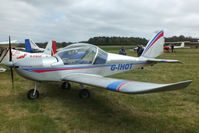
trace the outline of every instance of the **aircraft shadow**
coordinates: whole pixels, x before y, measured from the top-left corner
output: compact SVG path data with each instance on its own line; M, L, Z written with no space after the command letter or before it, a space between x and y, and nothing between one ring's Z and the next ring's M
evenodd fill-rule
M80 99L78 96L80 90L78 84L72 84L72 88L69 90L61 90L61 83L55 83L51 82L47 83L42 83L38 90L41 91L39 101L44 101L42 100L48 99L52 101L56 100L63 105L63 113L66 108L74 113L71 119L75 119L75 123L72 120L72 124L76 124L77 120L79 122L80 126L84 126L90 131L100 130L102 132L123 132L127 131L146 132L159 132L165 130L169 131L173 131L174 129L178 129L184 131L177 126L170 127L170 129L165 129L169 127L164 127L165 123L167 123L166 119L162 118L158 118L150 114L152 113L143 112L136 108L133 110L127 106L120 105L116 98L111 99L112 96L102 95L107 92L100 93L101 91L105 91L107 90L91 89L94 87L87 87L91 93L91 97L88 99ZM87 125L83 124L87 122Z

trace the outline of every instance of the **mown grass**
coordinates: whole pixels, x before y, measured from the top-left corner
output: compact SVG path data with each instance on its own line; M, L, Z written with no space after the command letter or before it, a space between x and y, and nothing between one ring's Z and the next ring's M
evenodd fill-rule
M26 94L29 89L33 88L33 82L22 78L15 74L15 88L11 89L10 72L0 73L0 132L7 133L37 133L50 132L54 133L75 132L81 133L88 132L94 133L103 132L108 133L112 132L119 133L149 133L160 132L191 133L199 131L199 70L198 72L199 64L199 49L179 49L174 53L165 53L158 58L174 59L178 59L185 63L183 64L166 64L160 63L152 67L148 67L143 70L135 70L111 76L110 77L142 81L161 83L167 83L176 82L184 80L193 80L193 83L187 88L183 90L169 92L149 94L139 95L131 95L112 92L100 88L87 86L87 87L91 92L91 99L78 99L79 88L79 84L72 83L72 90L61 90L60 87L61 83L52 82L40 83L39 85L40 97L38 100L31 101L26 98ZM120 47L109 48L105 48L101 47L107 51L117 53ZM137 55L127 48L127 54L133 56Z

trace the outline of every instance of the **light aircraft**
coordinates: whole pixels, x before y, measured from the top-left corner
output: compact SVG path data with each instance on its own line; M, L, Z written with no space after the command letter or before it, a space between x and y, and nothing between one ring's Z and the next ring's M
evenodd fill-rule
M27 97L30 99L37 99L39 96L39 92L37 89L37 83L44 81L65 81L62 85L63 88L70 88L71 86L69 82L75 82L80 84L80 88L81 90L79 94L79 98L89 98L90 94L88 90L84 88L84 84L104 88L108 90L117 92L126 93L137 94L157 92L167 91L181 89L186 87L192 82L191 80L168 84L162 84L143 82L117 79L105 77L111 75L147 66L153 65L156 63L181 63L177 60L154 59L162 53L163 53L164 37L164 32L160 31L149 41L141 56L139 57L133 57L115 54L106 52L95 45L82 43L73 44L68 46L63 50L58 52L53 56L44 57L40 58L34 58L30 59L26 58L20 60L12 61L11 50L9 44L9 51L10 55L9 62L4 64L12 69L13 67L17 73L23 77L27 79L35 81L34 89L28 90ZM13 81L13 75L11 75L12 79Z
M186 47L185 44L187 41L183 41L181 42L165 42L165 44L179 44L180 43L180 46L174 46L174 49L186 48L190 48L191 47ZM167 45L169 46L165 46L164 49L166 50L170 50L171 48L171 46Z
M56 42L54 41L49 41L46 47L43 52L39 53L34 53L26 52L14 49L11 49L12 55L12 60L14 61L19 59L28 58L30 59L34 58L38 58L47 57L54 55L56 51L57 50L53 49L53 45L56 45ZM0 64L4 64L4 63L9 61L9 54L8 49L3 49L0 54ZM30 46L29 46L30 48L32 47ZM27 48L27 43L26 46ZM55 47L56 49L56 46Z
M38 47L39 46L35 44L32 39L25 39L25 51L31 53L37 53L41 52L41 53L45 51L46 49ZM52 49L52 54L51 52L52 55L56 53L56 41L52 41L51 47L53 47L49 49ZM47 45L49 45L50 42L49 41Z
M36 51L42 52L46 49L38 47L33 41L32 39L25 39L25 48L26 52L34 53Z
M35 43L34 43L32 39L25 39L25 42L26 52L34 53L35 52L42 52L46 49L41 48ZM53 41L52 44L52 50L54 54L58 51L61 51L59 50L63 49L65 48L57 49L56 48L56 41Z

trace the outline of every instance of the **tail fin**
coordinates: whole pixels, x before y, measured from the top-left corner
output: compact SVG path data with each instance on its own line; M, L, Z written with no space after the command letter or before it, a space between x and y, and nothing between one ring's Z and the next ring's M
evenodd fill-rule
M44 50L44 49L37 46L32 40L33 39L25 39L25 44L26 52L31 52L32 54L33 50L45 51Z
M52 41L52 50L51 54L53 57L54 53L55 55L57 51L56 48L56 41Z
M32 53L33 49L31 48L30 39L25 39L25 51L28 52Z
M41 50L41 48L36 45L33 41L32 39L29 39L32 50L33 49Z
M185 42L181 42L181 43L180 47L184 48L185 46Z
M56 53L56 41L49 41L44 51L44 54L53 55Z
M158 56L163 53L164 37L164 33L165 32L161 31L159 32L148 42L146 47L145 48L141 56L144 57L150 58L154 58Z

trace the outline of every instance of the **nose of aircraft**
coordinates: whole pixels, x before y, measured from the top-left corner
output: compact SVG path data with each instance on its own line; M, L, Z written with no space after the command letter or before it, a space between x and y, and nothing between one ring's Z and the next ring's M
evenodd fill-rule
M8 62L2 63L5 65L9 67L13 67L14 66L14 62L10 61Z
M56 58L54 57L44 57L42 58L26 58L17 60L13 65L19 67L50 67L51 65L52 64L57 62Z

